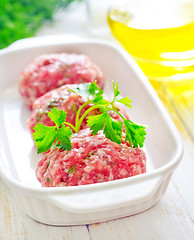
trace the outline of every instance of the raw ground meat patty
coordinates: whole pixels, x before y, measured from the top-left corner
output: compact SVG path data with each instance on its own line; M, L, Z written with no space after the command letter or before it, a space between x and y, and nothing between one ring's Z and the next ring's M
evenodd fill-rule
M146 159L144 151L138 148L130 148L127 143L118 144L106 138L101 131L94 136L91 133L89 129L85 129L77 133L72 135L71 139L72 143L72 149L69 151L64 151L60 149L52 150L44 156L39 162L37 166L36 173L37 178L43 187L54 187L73 186L90 184L110 181L125 178L144 173L146 172Z
M74 125L75 125L75 122L76 114L78 110L87 100L87 98L82 97L77 94L70 91L68 90L70 89L74 90L81 85L77 84L69 84L62 86L61 87L48 92L39 98L35 100L34 104L33 105L33 109L30 117L26 124L27 126L30 130L32 133L34 127L38 122L41 123L46 126L53 126L54 124L47 114L54 107L55 107L60 110L64 110L67 114L66 121ZM118 109L125 117L129 119L126 109L124 108L122 104L117 104L118 108ZM94 109L93 111L88 114L90 115L96 115L101 113L99 109ZM119 116L115 113L113 112L109 114L115 119L120 120L121 120ZM86 106L85 106L81 112L81 116L89 107L93 106L91 104ZM82 123L81 128L82 129L87 127L87 123L85 118Z
M99 87L103 89L104 83L104 76L100 69L96 64L92 62L90 58L82 54L75 54L62 53L58 54L48 54L42 55L34 59L32 63L27 66L21 74L19 85L19 91L23 98L26 104L31 108L33 103L35 99L41 96L50 90L61 86L65 84L83 83L88 82L92 82L96 80Z

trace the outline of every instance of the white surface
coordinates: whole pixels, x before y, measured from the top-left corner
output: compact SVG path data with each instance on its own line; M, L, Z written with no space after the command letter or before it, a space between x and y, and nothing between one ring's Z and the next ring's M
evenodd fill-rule
M57 37L52 37L50 42L48 37L39 39L39 38L29 44L29 40L24 41L4 50L0 54L0 72L1 80L0 84L1 94L0 108L2 113L1 118L1 135L0 139L1 155L1 174L3 178L12 190L16 191L15 196L17 201L26 214L39 221L49 224L65 225L84 224L108 220L133 214L146 210L158 202L158 201L164 193L169 182L171 174L180 161L182 156L182 145L178 134L172 122L149 83L135 63L125 51L109 43L97 41L85 40L78 40L74 39L69 42L65 36ZM42 188L35 177L34 170L38 158L34 149L30 134L25 126L25 122L30 114L29 110L25 107L18 93L17 86L20 72L33 58L43 53L47 53L62 52L63 51L70 52L83 53L89 56L102 70L106 77L105 94L110 95L111 80L118 80L120 92L124 96L129 96L132 100L133 109L130 113L131 118L136 121L149 125L145 148L148 158L148 172L145 174L126 179L106 183L75 187L61 188ZM11 72L6 70L11 68ZM18 61L19 58L23 60Z

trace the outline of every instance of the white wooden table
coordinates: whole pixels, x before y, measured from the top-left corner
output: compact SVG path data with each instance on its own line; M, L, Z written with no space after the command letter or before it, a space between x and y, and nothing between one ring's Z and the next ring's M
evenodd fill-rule
M169 102L166 106L180 133L183 139L185 150L183 159L179 166L175 171L166 193L157 205L146 211L137 215L102 223L88 225L86 226L60 227L49 226L38 223L23 214L13 200L11 192L0 178L0 240L35 240L39 239L44 240L58 240L62 239L67 240L125 240L129 239L136 240L194 240L194 144L181 121L172 106ZM84 7L82 6L74 10L70 11L63 17L56 17L55 24L45 26L37 35L65 33L75 33L79 35L87 35L85 21L87 20L83 16ZM107 35L101 36L101 38L107 38ZM194 115L189 116L194 120ZM71 26L68 25L71 21Z

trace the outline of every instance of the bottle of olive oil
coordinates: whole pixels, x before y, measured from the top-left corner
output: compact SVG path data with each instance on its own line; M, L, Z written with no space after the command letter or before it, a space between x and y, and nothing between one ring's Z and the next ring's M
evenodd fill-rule
M149 79L167 80L180 79L185 76L190 78L192 74L194 78L194 0L163 0L159 1L155 0L142 0L130 1L124 1L124 4L116 4L109 9L108 16L108 24L114 36L135 59Z
M109 8L107 19L108 23L113 35L133 57L141 68L150 81L170 113L172 106L194 142L194 0L133 0L123 1L121 0Z

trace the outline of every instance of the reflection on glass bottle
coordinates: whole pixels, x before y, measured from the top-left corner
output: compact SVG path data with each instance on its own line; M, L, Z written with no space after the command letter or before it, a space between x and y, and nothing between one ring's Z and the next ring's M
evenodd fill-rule
M133 56L147 76L152 79L171 77L177 74L192 73L194 72L194 1L179 0L163 1L144 1L137 0L135 1L128 1L121 5L116 5L110 8L108 15L108 23L113 34L116 38L123 46ZM181 77L176 76L177 79Z
M113 35L134 58L148 78L168 109L173 108L186 127L190 135L194 142L194 127L193 123L194 117L194 0L134 0L122 1L117 1L108 11L108 23Z

